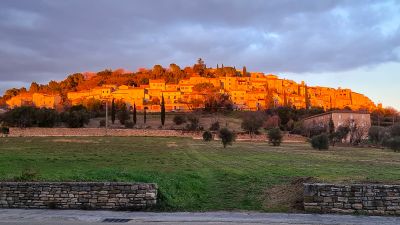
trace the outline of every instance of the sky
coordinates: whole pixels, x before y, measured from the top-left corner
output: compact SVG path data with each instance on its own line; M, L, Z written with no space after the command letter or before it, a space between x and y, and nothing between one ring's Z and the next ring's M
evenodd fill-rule
M122 68L133 71L143 67L150 68L157 63L166 67L171 63L176 63L182 67L193 65L200 56L210 68L220 64L235 66L239 68L246 66L248 71L253 71L277 74L281 77L298 81L304 80L309 85L350 88L371 98L374 102L400 109L400 1L362 0L335 1L330 0L135 0L0 0L0 93L11 87L29 86L32 81L46 83L51 80L62 80L68 75L76 72L99 71L108 68L113 69Z

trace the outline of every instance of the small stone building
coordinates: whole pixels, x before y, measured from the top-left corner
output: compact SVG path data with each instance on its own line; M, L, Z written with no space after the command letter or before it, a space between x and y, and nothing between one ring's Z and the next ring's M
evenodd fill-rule
M329 131L329 123L332 118L335 131L339 126L347 126L350 128L357 128L357 132L365 139L367 138L369 129L371 126L371 121L370 114L367 112L343 111L332 111L312 116L304 119L303 124L304 128L308 130L314 128L314 127L325 128Z

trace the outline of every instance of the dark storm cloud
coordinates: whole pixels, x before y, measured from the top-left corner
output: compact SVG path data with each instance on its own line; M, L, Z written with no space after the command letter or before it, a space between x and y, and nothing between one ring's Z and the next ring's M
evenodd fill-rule
M29 83L33 80L46 83L49 79L62 79L67 74L80 71L96 71L106 68L124 68L133 70L139 67L150 67L155 64L167 65L174 62L182 66L190 65L199 57L203 57L208 64L222 63L239 66L246 65L251 71L303 73L310 72L343 71L393 61L400 61L400 4L396 1L318 1L296 1L249 1L161 0L157 1L99 0L44 0L40 1L22 0L2 0L0 5L0 77L2 90L9 84Z

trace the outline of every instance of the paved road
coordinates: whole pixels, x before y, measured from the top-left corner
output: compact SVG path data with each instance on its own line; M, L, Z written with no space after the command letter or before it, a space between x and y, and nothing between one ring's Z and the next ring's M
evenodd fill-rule
M210 225L255 225L260 224L283 225L302 225L306 224L331 225L345 224L380 225L400 225L400 217L353 216L351 215L329 215L307 214L262 213L252 212L217 212L195 213L186 213L182 212L176 213L131 212L95 211L61 210L38 210L8 209L0 209L0 225L6 224L15 225L50 225L54 224L61 225L69 225L73 224L80 225L95 225L116 224L155 225L159 225L163 224L168 225L201 225L205 224ZM130 220L124 223L109 223L101 222L106 219L125 219Z

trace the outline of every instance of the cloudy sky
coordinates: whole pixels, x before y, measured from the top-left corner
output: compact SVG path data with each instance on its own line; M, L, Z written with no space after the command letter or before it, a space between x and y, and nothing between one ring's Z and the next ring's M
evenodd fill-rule
M237 0L89 0L0 0L0 93L11 87L28 86L32 80L46 84L50 79L59 80L74 72L97 71L107 68L123 68L133 71L140 67L152 67L155 63L167 66L173 62L183 67L192 64L201 56L209 66L215 66L217 63L239 67L246 65L248 70L277 74L282 77L299 81L303 80L312 85L339 87L346 87L365 94L375 101L400 109L400 1L366 0L335 1L329 0Z

